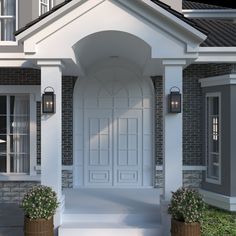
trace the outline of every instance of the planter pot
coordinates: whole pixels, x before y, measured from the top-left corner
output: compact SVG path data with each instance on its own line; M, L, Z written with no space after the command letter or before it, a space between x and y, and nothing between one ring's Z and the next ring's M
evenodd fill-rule
M27 236L53 236L54 234L54 228L53 221L53 217L47 220L46 219L42 219L30 220L29 218L25 217L24 222L24 235Z
M201 235L200 224L201 223L188 223L182 222L172 219L171 222L171 235L174 236L199 236Z

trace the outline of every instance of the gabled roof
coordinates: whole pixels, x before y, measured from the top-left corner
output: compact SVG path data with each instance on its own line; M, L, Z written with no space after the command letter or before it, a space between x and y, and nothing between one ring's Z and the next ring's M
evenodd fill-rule
M207 34L207 32L205 30L198 26L191 20L185 17L184 15L173 9L168 5L158 0L150 0L153 2L169 12L177 17L183 21L187 23L201 32L205 34Z
M207 39L199 46L208 47L235 47L236 45L236 23L225 20L220 20L200 19L192 19L197 25L207 31L208 31L208 35Z
M149 0L151 1L172 14L193 27L207 35L208 37L200 46L207 47L236 47L236 24L232 22L221 20L197 19L188 19L178 12L174 10L169 6L158 0ZM49 11L33 21L29 23L24 27L20 29L16 32L16 36L32 26L61 8L73 0L68 0L58 5L57 5ZM228 9L222 7L211 5L194 2L187 1L183 0L183 5L185 8L198 9Z
M204 34L207 34L207 32L205 31L194 23L194 22L188 19L182 14L174 10L168 5L158 0L149 0L151 1L164 9L180 19L186 23L190 25L198 30ZM29 28L43 19L50 15L54 12L61 8L73 0L67 0L62 3L52 8L51 10L40 16L36 19L27 24L26 25L26 26L21 28L15 32L15 35L18 35Z
M196 2L192 1L183 0L183 9L185 10L189 9L188 10L192 9L193 10L203 10L220 9L230 9L232 8L220 6L214 5L203 3Z

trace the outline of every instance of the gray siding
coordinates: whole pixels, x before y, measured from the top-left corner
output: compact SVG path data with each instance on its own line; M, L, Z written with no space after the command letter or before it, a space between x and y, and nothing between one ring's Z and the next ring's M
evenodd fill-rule
M206 176L204 175L202 184L202 188L206 190L232 197L236 197L236 173L235 169L236 165L236 122L235 124L236 118L236 106L235 108L236 100L236 85L226 85L222 86L216 86L209 88L203 88L204 94L208 92L221 92L221 124L222 122L221 129L221 185L206 182L205 178Z
M35 11L37 10L32 8L34 7L32 7L35 2L39 2L36 0L19 0L18 15L18 29L23 27L33 19L33 11Z
M230 92L231 96L230 107L230 118L231 116L230 125L230 155L231 159L230 166L230 173L231 171L230 177L231 181L230 182L230 188L231 196L236 197L236 169L235 171L236 163L236 85L231 85Z
M18 10L19 21L18 19L19 23L18 28L21 28L25 26L26 24L39 17L39 0L19 0L19 12ZM54 3L54 6L59 4L65 1L63 0L54 0L53 5Z
M61 3L65 1L63 0L54 0L54 6L60 4Z
M230 92L230 86L226 85L227 86L219 86L209 87L203 88L203 93L205 98L205 94L211 92L220 92L221 94L221 177L221 184L215 184L207 182L206 181L206 175L205 173L203 177L202 188L206 190L225 195L230 196L230 181L231 183L230 174L230 127ZM203 98L203 104L204 110L203 114L205 118L205 103ZM205 131L205 127L204 125L204 129ZM204 144L204 148L205 150L205 146Z

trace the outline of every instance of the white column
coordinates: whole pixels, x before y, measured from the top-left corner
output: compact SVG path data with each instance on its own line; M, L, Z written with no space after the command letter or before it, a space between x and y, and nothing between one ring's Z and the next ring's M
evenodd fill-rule
M56 97L56 110L55 114L46 115L42 113L41 120L41 184L51 187L57 194L59 201L62 201L62 186L61 182L62 168L62 146L61 142L62 136L62 82L61 61L38 61L38 64L41 68L41 94L43 94L46 87L50 86L54 89ZM54 222L55 228L59 226L61 222L61 213L60 208L54 218Z
M164 175L164 197L165 201L169 201L171 197L171 192L176 190L182 186L182 159L183 153L182 149L183 127L183 107L181 113L174 114L168 113L168 96L170 93L170 89L174 86L179 88L183 99L182 88L182 83L183 77L182 73L185 62L184 60L163 60L164 70L164 107L164 118L163 122L164 128L164 161L163 165Z

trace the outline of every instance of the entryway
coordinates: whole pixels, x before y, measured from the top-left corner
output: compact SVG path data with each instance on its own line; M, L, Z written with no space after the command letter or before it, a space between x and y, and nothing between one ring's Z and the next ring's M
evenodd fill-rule
M143 77L138 69L128 63L115 58L109 60L92 69L86 77L79 78L74 89L74 170L75 173L74 180L75 187L130 187L153 186L153 117L153 91L151 79Z

